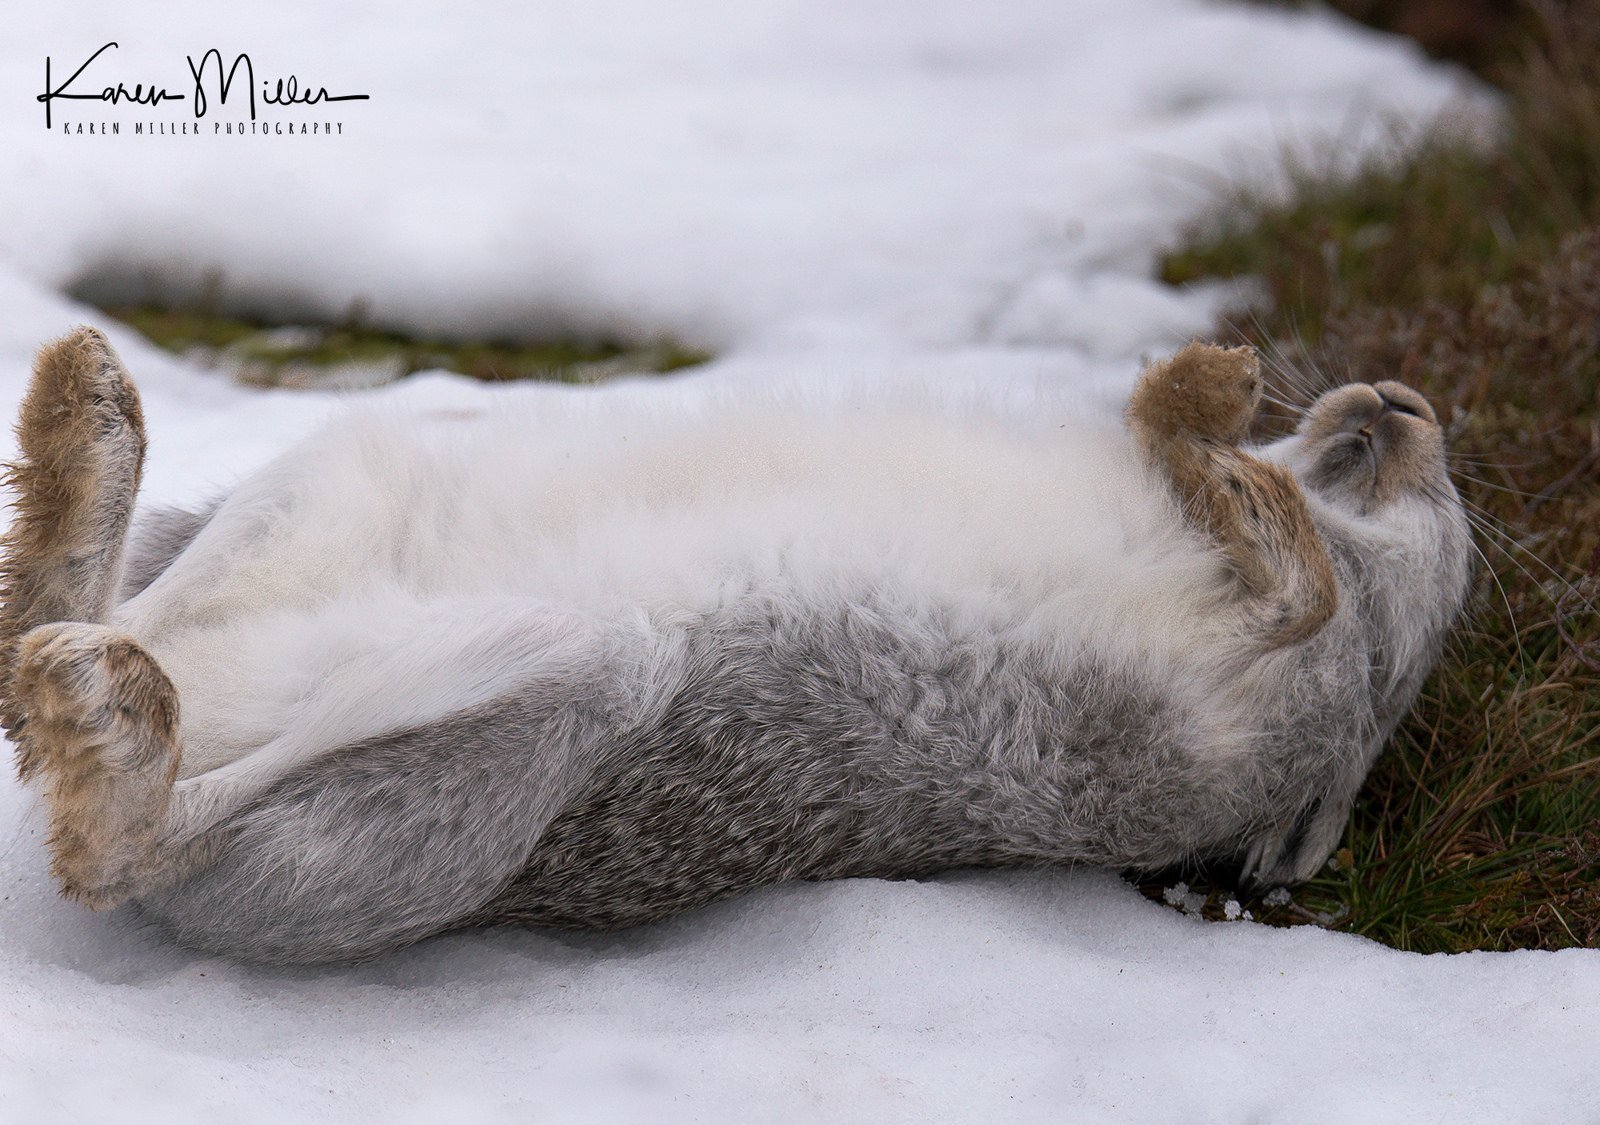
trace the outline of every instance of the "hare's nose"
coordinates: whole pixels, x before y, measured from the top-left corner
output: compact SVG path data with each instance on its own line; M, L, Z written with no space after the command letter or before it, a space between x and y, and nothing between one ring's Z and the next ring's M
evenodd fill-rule
M1370 442L1373 437L1374 428L1383 417L1397 409L1394 403L1385 398L1378 408L1377 412L1370 417L1357 431L1359 435L1365 438Z

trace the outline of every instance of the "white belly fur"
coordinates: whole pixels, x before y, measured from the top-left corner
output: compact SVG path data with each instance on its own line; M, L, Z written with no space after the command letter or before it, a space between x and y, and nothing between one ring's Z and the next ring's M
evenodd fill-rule
M180 797L204 778L218 809L336 746L433 720L504 694L550 660L583 660L585 643L637 645L644 691L670 687L674 627L756 582L786 582L797 596L858 585L1026 621L1059 644L1097 644L1180 662L1204 641L1225 581L1218 557L1185 528L1167 490L1138 460L1116 420L1061 415L1024 419L903 402L804 403L773 401L657 416L529 411L465 420L359 411L339 420L241 484L197 539L153 585L119 609L114 622L145 645L175 682L181 702L184 751Z

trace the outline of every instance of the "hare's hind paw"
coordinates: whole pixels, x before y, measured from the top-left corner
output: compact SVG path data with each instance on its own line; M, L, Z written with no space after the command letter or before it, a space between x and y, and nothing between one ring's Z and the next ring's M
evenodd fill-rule
M19 443L25 455L42 464L78 455L83 447L124 428L142 442L143 430L142 413L137 392L105 336L93 327L83 326L40 349L19 425Z
M1227 348L1194 341L1170 359L1150 366L1142 375L1129 404L1129 419L1162 438L1189 436L1230 444L1237 443L1245 434L1259 406L1263 391L1258 358L1250 346Z
M17 428L20 456L5 469L16 515L0 544L0 660L8 660L21 637L34 627L55 621L103 621L113 597L124 541L139 482L146 441L139 398L133 384L101 333L91 328L82 328L40 350ZM19 717L6 693L8 676L0 669L0 719L9 729Z
M146 441L139 398L133 384L101 333L91 328L81 328L40 350L18 423L19 457L6 467L5 481L13 493L14 517L0 544L0 724L14 732L22 716L10 692L10 665L17 643L30 629L55 621L103 621L114 595L126 533L140 477Z
M18 767L23 779L40 781L50 816L51 873L61 882L63 894L97 909L112 907L140 892L151 878L179 761L177 695L161 668L132 639L103 626L65 622L34 628L20 643L14 681L15 700L25 720L18 742Z

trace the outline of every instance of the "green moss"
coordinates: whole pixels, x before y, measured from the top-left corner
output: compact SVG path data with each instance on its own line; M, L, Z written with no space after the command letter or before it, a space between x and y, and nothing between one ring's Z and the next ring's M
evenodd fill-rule
M360 326L278 326L194 310L147 306L113 306L104 310L166 349L181 354L203 351L209 361L231 371L243 381L260 385L313 385L337 381L382 382L421 370L444 369L486 381L539 380L586 382L622 373L669 372L709 361L711 354L670 340L642 346L611 340L556 339L536 341L451 341L421 338Z
M164 349L179 353L195 348L224 349L257 333L260 327L249 323L193 311L129 307L113 307L105 311L141 333Z

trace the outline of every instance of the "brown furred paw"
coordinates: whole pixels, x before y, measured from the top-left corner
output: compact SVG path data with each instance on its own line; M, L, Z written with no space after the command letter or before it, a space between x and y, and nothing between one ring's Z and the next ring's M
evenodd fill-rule
M101 331L83 325L62 338L42 347L35 359L34 374L24 401L18 427L19 446L27 457L53 465L68 457L81 456L81 451L124 429L142 449L144 438L142 407L135 387Z
M13 691L27 722L18 753L19 774L42 787L50 818L51 870L66 895L97 909L114 906L136 892L150 869L179 763L176 694L165 674L134 640L101 625L62 622L30 630L19 646Z
M1256 351L1248 346L1228 348L1196 341L1186 346L1170 359L1149 366L1140 378L1128 408L1130 421L1161 437L1189 436L1232 445L1243 438L1262 398L1263 388Z
M17 427L20 456L5 468L5 481L12 494L13 519L0 542L0 723L17 736L21 715L9 693L17 642L33 628L52 622L103 620L113 598L119 563L141 475L146 442L139 396L130 378L101 333L86 326L40 349Z

